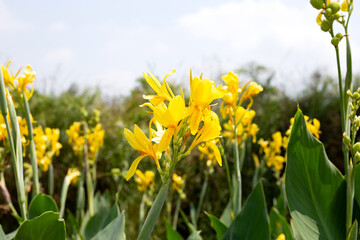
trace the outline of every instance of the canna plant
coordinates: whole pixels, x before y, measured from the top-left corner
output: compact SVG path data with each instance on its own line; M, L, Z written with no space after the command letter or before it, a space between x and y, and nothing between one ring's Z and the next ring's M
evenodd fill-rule
M316 20L322 31L330 34L332 44L335 50L338 70L338 77L343 140L343 151L345 175L343 176L337 168L327 158L323 144L310 134L306 127L306 122L300 108L296 113L288 144L286 174L285 181L287 198L291 215L293 219L293 228L302 239L358 239L358 231L358 193L356 183L359 176L356 172L359 155L356 140L356 134L359 127L359 118L357 114L359 94L359 90L352 92L352 56L348 31L349 22L353 9L353 0L345 0L340 3L336 1L310 0L311 5L320 11ZM345 43L346 53L346 73L344 77L341 71L340 52L340 45ZM344 29L342 33L334 30L340 28Z

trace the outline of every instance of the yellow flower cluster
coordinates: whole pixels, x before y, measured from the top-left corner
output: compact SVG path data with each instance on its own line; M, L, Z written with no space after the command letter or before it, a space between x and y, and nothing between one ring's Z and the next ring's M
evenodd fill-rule
M37 158L37 162L41 170L45 172L48 171L48 167L52 162L53 155L58 156L62 147L62 145L59 141L60 132L59 129L54 128L54 129L49 128L45 128L45 133L41 126L37 126L39 127L34 128L34 138Z
M220 111L224 119L229 118L228 122L224 124L224 130L223 136L232 140L234 140L235 136L235 126L236 128L236 133L237 143L241 145L243 138L247 139L249 136L253 136L253 142L256 142L256 135L259 129L255 123L252 123L253 119L255 116L255 111L250 109L253 103L253 97L260 93L263 89L260 85L254 82L249 82L245 84L242 88L239 88L239 82L238 75L230 71L229 73L223 76L222 79L226 84L225 90L226 92L223 98ZM246 109L241 106L248 98L250 101Z
M9 61L5 67L1 64L5 86L9 87L11 90L15 91L20 92L24 91L27 98L28 99L30 99L33 93L34 87L33 82L36 75L37 74L33 71L31 66L29 65L26 66L23 74L21 76L20 73L22 69L22 68L19 69L16 74L13 74L11 70L9 70L9 67L11 63L11 61ZM27 87L28 84L32 85L31 86L31 92Z
M140 161L147 156L152 158L158 168L160 167L159 160L164 152L169 152L169 148L172 138L176 146L181 147L180 151L185 152L186 142L190 135L194 135L194 139L187 151L188 153L196 146L200 143L206 142L216 154L219 165L222 165L221 157L218 148L212 141L219 137L221 129L217 114L211 110L210 105L215 99L222 98L225 92L221 86L216 87L214 82L208 79L200 77L193 77L190 71L190 88L191 92L188 107L186 107L185 100L181 89L181 95L175 95L166 81L167 77L176 71L173 71L165 76L162 85L152 73L144 74L145 79L156 94L143 96L150 102L141 105L149 107L152 111L153 117L149 125L149 139L139 127L135 124L133 132L125 128L124 133L125 137L131 146L142 154L132 163L125 179L130 179L134 174ZM156 126L157 130L152 129L152 125Z
M338 13L339 9L340 10L343 12L348 12L349 10L349 3L351 7L353 5L353 1L348 0L344 0L341 4L341 6L337 0L335 1L327 0L327 5L326 3L327 8L325 8L325 4L322 5L322 9L319 13L316 19L316 22L321 26L323 21L323 17L328 18L332 15L334 15L335 19L337 19L344 15L340 14L342 13ZM328 9L330 10L325 10Z
M105 131L100 123L98 123L94 128L90 129L90 130L86 136L88 145L88 156L90 160L95 160L96 156L96 155L99 151L99 149L104 143L104 139Z
M265 141L261 139L257 142L260 146L260 153L264 153L266 159L266 163L268 167L274 167L277 171L281 171L286 161L286 157L282 156L287 148L290 133L294 122L294 118L290 118L290 128L286 131L285 136L282 136L281 132L277 132L272 135L272 141ZM319 134L321 133L320 128L320 121L315 118L311 120L305 114L304 119L305 117L307 127L310 133L312 133L315 137L319 139Z
M87 142L88 146L88 154L89 160L95 160L95 159L100 147L103 146L104 137L105 133L104 129L102 129L102 125L99 123L93 128L89 129L88 133L84 137L84 132L82 128L82 124L79 122L75 122L66 130L66 134L67 134L69 138L68 142L71 144L76 155L81 155L83 152L85 141L85 137L86 137Z
M5 141L5 140L7 137L7 132L6 125L4 119L2 115L0 115L0 141Z
M145 173L139 170L136 170L136 174L135 181L137 183L137 187L139 191L143 192L147 190L149 189L147 188L153 188L155 183L154 179L155 177L155 173L152 171L145 171Z
M180 197L180 198L184 199L186 198L186 194L184 193L185 183L186 175L180 176L175 173L172 176L173 183L172 184L173 189L177 191L179 193Z
M81 174L79 170L76 168L69 168L66 176L68 178L69 184L74 183L76 183L78 179Z

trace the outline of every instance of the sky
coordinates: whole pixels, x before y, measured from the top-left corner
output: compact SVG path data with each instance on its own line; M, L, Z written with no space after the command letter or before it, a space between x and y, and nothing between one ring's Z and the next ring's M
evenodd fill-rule
M37 74L35 88L40 91L58 93L67 89L75 82L80 88L91 87L100 88L105 95L112 96L126 95L136 84L136 79L142 76L142 72L151 71L161 79L171 70L176 69L176 73L168 79L185 87L189 85L189 70L193 70L194 75L199 75L203 72L205 77L215 80L220 74L235 70L251 62L263 65L276 72L274 83L292 94L304 88L310 80L309 76L317 69L326 74L336 77L336 67L335 52L329 34L322 32L315 21L318 11L310 6L309 1L289 0L250 0L228 1L203 0L191 1L171 1L167 0L139 1L108 0L98 1L83 0L45 1L20 1L0 0L0 63L5 64L11 59L13 71L28 64L32 65ZM354 10L349 29L353 58L353 68L355 73L360 73L360 27L360 7L355 0ZM341 50L344 55L344 41ZM342 58L343 66L346 60Z

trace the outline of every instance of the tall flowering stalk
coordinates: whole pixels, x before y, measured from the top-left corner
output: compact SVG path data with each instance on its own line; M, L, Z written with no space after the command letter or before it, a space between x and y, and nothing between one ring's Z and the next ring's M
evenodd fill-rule
M344 139L351 136L351 124L349 116L351 110L350 108L348 91L352 92L352 60L348 29L349 22L353 9L353 0L343 0L341 4L337 1L323 0L311 0L310 2L314 8L320 10L316 21L320 26L322 31L330 33L331 39L331 43L335 49L337 64L340 99L340 104L342 124L342 130L344 134ZM346 226L348 231L350 229L352 222L352 216L354 196L354 181L355 171L353 159L349 159L349 152L352 146L348 147L347 144L344 144L344 165L347 183L347 203ZM344 80L341 71L339 44L345 38L346 44L346 74ZM334 26L336 23L343 27L343 33L336 33Z
M230 197L231 195L232 208L234 216L238 215L241 209L242 198L241 175L241 171L244 154L244 148L246 140L249 136L253 136L253 142L256 142L256 134L259 128L256 124L252 122L256 112L250 109L253 103L253 97L260 93L263 89L260 85L254 82L248 82L240 88L238 75L232 72L229 72L221 78L226 84L223 100L220 111L223 119L229 119L224 125L225 130L223 134L224 137L230 139L233 143L233 152L235 164L234 169L234 180L230 186ZM247 103L246 109L241 105ZM229 175L229 170L227 170L227 174Z
M33 93L34 89L33 82L35 78L36 74L32 69L33 68L29 65L26 66L23 74L20 74L21 70L21 67L15 75L9 68L11 62L10 60L6 66L1 66L3 73L4 82L6 87L10 89L11 93L22 107L25 116L27 127L30 151L30 158L32 166L33 172L33 179L34 189L35 195L40 193L40 187L39 182L37 160L35 146L35 142L33 138L33 128L32 123L33 123L30 110L28 101L31 97ZM26 87L29 85L31 86L31 91Z
M215 153L217 162L222 165L221 155L217 146L211 142L220 136L221 128L217 114L211 110L211 104L213 100L221 98L225 93L221 85L216 87L214 82L201 76L199 77L193 77L190 70L190 87L191 93L189 102L186 105L182 90L180 95L175 95L165 79L176 71L173 71L166 75L161 85L153 74L144 73L145 80L156 93L152 95L146 95L143 97L149 101L141 106L150 108L153 117L149 124L148 136L135 124L133 132L125 128L124 133L125 137L133 149L140 152L140 156L135 159L131 165L125 179L129 180L133 176L141 160L149 156L154 162L162 180L163 185L157 197L139 234L138 239L148 239L158 217L165 201L171 177L175 169L176 164L190 154L190 153L199 143L208 143ZM190 147L187 142L191 142Z

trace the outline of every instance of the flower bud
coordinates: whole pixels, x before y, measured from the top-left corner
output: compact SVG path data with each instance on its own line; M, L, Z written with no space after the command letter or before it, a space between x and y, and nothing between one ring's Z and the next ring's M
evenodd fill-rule
M360 98L360 94L357 92L355 92L352 97L357 100L358 99Z
M334 45L336 47L337 47L340 41L340 39L336 37L334 37L334 39L333 37L331 41L332 45Z
M311 5L316 9L318 9L318 10L322 8L323 6L323 0L310 0Z
M331 26L329 21L327 20L323 20L321 23L321 30L323 30L325 32L329 31L330 27Z
M360 162L360 153L358 152L357 151L354 157L355 164L358 164L356 163Z
M353 154L357 154L355 153L360 152L360 142L358 142L354 144L352 149L353 153Z
M343 37L344 36L340 33L338 33L334 36L340 39L340 41Z
M331 16L332 12L331 8L327 8L325 11L328 16Z
M343 136L343 141L344 145L346 145L350 144L351 140L346 134L344 131Z
M340 9L340 3L336 1L332 1L328 6L328 8L331 8L333 14L337 13Z

